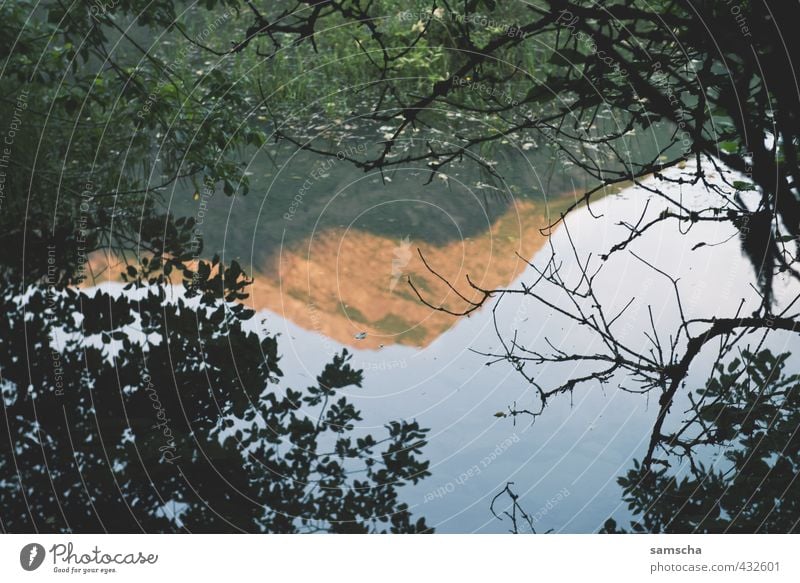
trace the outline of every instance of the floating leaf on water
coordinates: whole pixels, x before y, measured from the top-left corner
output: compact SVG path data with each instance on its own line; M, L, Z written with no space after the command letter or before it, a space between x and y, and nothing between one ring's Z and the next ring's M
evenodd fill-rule
M756 190L755 186L751 183L746 182L742 181L733 181L733 187L738 191L751 191Z

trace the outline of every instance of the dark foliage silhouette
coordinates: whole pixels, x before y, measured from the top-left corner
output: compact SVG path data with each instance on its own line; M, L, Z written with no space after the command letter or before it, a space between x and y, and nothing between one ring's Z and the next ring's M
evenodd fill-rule
M660 469L648 472L638 461L619 481L624 493L624 499L637 517L630 525L631 532L683 533L688 532L713 533L795 533L800 527L800 482L797 478L800 465L800 375L786 372L788 353L775 357L767 349L755 354L746 352L726 365L717 365L716 374L705 387L692 393L690 414L673 433L663 436L670 453ZM605 525L604 532L623 532L612 518Z
M253 315L208 298L170 299L162 287L142 289L142 298L67 290L30 289L24 300L5 293L0 356L3 389L2 450L0 457L0 505L4 532L375 532L428 532L424 519L413 519L407 506L398 499L398 488L428 476L427 463L419 459L426 431L413 422L391 422L384 435L374 437L358 429L360 412L339 392L341 388L362 386L362 373L351 368L346 350L323 369L314 385L301 390L281 387L277 338L245 330L243 321Z

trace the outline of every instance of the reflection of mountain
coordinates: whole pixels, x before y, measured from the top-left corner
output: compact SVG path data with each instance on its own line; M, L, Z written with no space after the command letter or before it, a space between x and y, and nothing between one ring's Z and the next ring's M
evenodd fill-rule
M306 329L316 331L340 343L360 348L377 348L381 345L397 344L426 346L457 322L457 317L433 310L419 301L408 283L409 276L425 299L435 305L445 305L456 312L465 308L465 303L423 265L417 250L423 253L430 266L450 282L468 299L477 300L481 296L466 283L467 274L478 287L495 288L509 285L526 266L522 258L530 259L546 240L538 231L546 222L544 205L522 200L511 206L480 235L437 245L415 239L411 236L393 238L355 229L327 229L301 244L283 248L278 259L270 261L255 273L247 304L257 310L270 310ZM101 255L95 255L91 262L91 272L102 275L99 280L118 279L123 263L110 269Z
M514 201L527 200L543 204L565 192L582 191L589 184L564 168L553 169L548 148L537 148L524 153L503 146L492 156L502 170L503 180L488 176L475 165L466 162L448 167L447 173L435 173L431 181L431 169L411 166L393 171L364 173L349 164L283 145L272 152L274 163L264 153L251 159L250 194L202 196L193 189L178 189L168 202L174 215L203 219L200 228L207 258L216 253L228 260L236 259L251 272L264 269L288 246L294 250L306 244L315 233L350 228L393 240L395 245L408 236L411 240L441 246L461 241L464 237L481 237L490 225L512 209Z
M479 236L438 246L405 237L394 240L361 231L330 230L299 247L283 251L279 259L279 278L257 274L248 303L256 309L269 309L307 329L316 331L341 343L363 348L376 348L383 344L427 345L456 323L456 318L441 312L435 312L420 302L406 281L409 276L427 300L436 305L443 303L454 310L463 309L464 303L424 266L416 250L421 250L430 265L451 282L469 299L477 299L481 295L470 289L465 279L467 273L476 285L488 288L504 286L512 282L526 265L520 257L529 258L546 242L537 230L546 223L542 207L530 202L521 202L497 219L488 231Z

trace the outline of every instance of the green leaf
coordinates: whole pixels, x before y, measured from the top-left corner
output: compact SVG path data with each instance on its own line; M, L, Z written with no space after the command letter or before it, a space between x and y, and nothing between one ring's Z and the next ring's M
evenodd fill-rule
M526 95L524 102L530 102L537 103L546 101L553 97L554 93L548 86L543 84L531 88Z
M571 66L585 62L585 55L574 49L565 48L557 51L553 54L549 61L551 64Z
M752 191L756 190L756 186L751 183L740 181L734 181L733 184L734 188L738 191Z

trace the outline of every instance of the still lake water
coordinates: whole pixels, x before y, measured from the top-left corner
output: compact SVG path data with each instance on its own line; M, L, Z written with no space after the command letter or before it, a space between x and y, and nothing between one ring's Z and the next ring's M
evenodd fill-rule
M273 151L276 165L256 156L250 166L253 184L247 196L201 198L190 189L176 189L169 204L174 213L197 217L201 200L207 202L201 227L208 256L218 251L226 262L236 258L256 277L247 302L259 312L249 323L258 332L278 333L284 386L307 387L332 356L346 347L353 355L353 366L365 370L363 388L345 391L364 418L361 429L370 431L395 418L415 419L431 430L425 452L433 476L403 490L404 500L440 532L504 532L510 525L493 517L488 508L492 499L510 480L539 532L594 532L611 516L624 523L628 517L616 480L644 451L656 413L656 399L593 383L555 400L536 422L495 416L515 403L520 409L535 404L533 390L505 363L486 366L487 358L475 353L498 348L491 302L465 319L434 311L420 302L407 282L409 277L430 303L460 310L467 305L426 269L419 255L469 299L479 297L466 284L466 275L481 288L514 287L537 276L532 264L542 266L550 251L539 229L571 203L584 186L572 176L523 150L522 162L496 155L505 182L498 182L468 166L454 168L425 185L427 169L401 168L385 175L360 173L344 162L321 159L305 152ZM636 241L630 249L667 272L680 277L687 316L732 316L743 296L752 304L758 297L747 285L754 273L727 225L699 224L684 236L671 224ZM669 283L626 252L610 259L597 283L608 314L618 312L634 295L637 299L616 326L619 336L636 345L644 345L648 305L652 306L657 329L667 335L677 327L676 307ZM546 339L561 350L601 351L602 347L574 324L554 316L546 306L515 295L504 298L496 313L498 329L508 338L515 332L527 348L546 350ZM568 228L579 252L600 254L624 236L623 221L635 222L641 214L648 194L631 187L592 203L592 214L581 208L569 217ZM537 381L545 386L563 382L569 374L587 375L588 369L545 366L536 370ZM689 384L695 389L709 374L710 354L693 365ZM776 350L798 350L794 336L775 333L769 346ZM567 252L567 231L559 226L551 240L557 251ZM691 250L695 243L727 241L724 245ZM684 189L683 197L701 199L707 193ZM649 212L652 216L663 208L654 202Z

